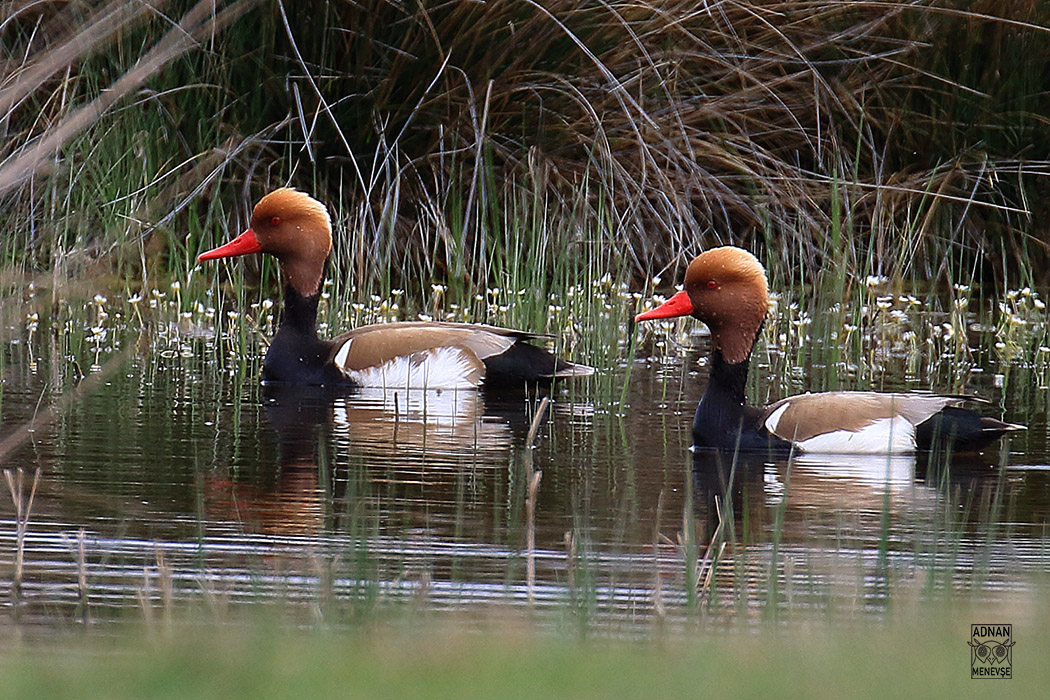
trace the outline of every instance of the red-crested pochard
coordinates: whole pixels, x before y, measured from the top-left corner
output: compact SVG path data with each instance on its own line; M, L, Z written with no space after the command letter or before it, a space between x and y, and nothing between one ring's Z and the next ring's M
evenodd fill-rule
M1021 425L1010 424L957 407L966 400L981 400L966 396L850 391L811 393L785 398L763 408L746 406L745 388L751 353L767 314L768 290L765 269L751 253L733 246L714 248L699 255L688 266L683 290L658 307L635 316L637 321L692 315L710 328L712 346L709 382L694 417L693 446L723 449L795 451L823 453L901 453L930 449L936 439L956 451L977 451L1008 432L1024 429Z
M271 342L264 361L264 381L314 385L443 389L487 386L516 387L557 378L590 375L593 368L563 360L526 341L540 337L530 333L485 325L438 322L406 322L370 325L352 330L328 341L318 338L315 325L325 268L332 245L331 219L324 204L301 192L287 187L268 193L254 207L249 229L227 244L201 254L198 261L260 253L272 254L278 261L284 284L284 309L278 330Z

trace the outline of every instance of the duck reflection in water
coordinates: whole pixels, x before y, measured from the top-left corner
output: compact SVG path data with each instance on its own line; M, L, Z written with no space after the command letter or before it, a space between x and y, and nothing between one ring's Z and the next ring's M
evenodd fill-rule
M860 455L798 454L789 459L754 453L734 453L725 450L695 449L692 454L694 505L708 536L716 530L720 519L730 512L739 526L746 514L750 527L773 527L777 509L783 508L782 535L807 539L826 533L831 538L842 525L851 523L863 532L869 525L877 530L885 513L893 520L904 517L923 519L933 518L938 510L951 507L951 492L994 487L999 475L989 459L977 453L928 452L897 455Z
M528 429L536 397L524 393L494 396L478 390L362 389L339 393L324 388L283 384L264 386L263 408L279 449L276 476L266 485L245 480L213 480L209 485L208 511L211 518L235 521L248 530L268 534L311 534L342 527L341 522L359 501L369 501L377 484L382 484L384 505L399 503L409 510L431 510L427 502L455 502L458 479L468 467L472 475L504 469L510 463L512 451L521 447ZM419 515L408 512L409 523Z

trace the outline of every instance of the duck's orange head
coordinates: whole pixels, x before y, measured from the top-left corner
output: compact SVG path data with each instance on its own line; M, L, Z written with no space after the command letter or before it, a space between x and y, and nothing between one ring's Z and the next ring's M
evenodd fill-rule
M768 305L768 286L764 268L754 255L738 247L726 246L709 250L694 258L687 269L683 291L676 294L659 307L635 316L637 321L690 315L704 322L711 330L713 343L728 363L736 364L747 360L757 335L766 317Z
M304 296L310 296L319 292L326 260L331 250L332 242L331 220L324 204L301 192L291 188L282 188L265 195L254 207L249 229L227 244L201 254L198 261L266 252L276 257L281 265L286 283Z

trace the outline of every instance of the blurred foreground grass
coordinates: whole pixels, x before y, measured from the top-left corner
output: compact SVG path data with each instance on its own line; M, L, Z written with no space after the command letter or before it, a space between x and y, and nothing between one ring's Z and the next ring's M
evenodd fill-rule
M243 626L183 625L129 629L110 637L51 639L45 649L31 642L0 659L0 698L242 698L407 697L454 698L638 698L719 696L768 698L1041 697L1050 683L1050 634L1046 633L1050 615L1045 599L1008 605L915 610L898 609L895 615L877 620L859 617L854 624L828 624L816 616L811 622L771 628L739 630L700 626L658 630L644 640L578 639L541 632L520 617L465 623L462 619L367 626L350 631L294 631L259 619ZM970 679L968 637L971 622L1014 624L1013 680L979 681Z

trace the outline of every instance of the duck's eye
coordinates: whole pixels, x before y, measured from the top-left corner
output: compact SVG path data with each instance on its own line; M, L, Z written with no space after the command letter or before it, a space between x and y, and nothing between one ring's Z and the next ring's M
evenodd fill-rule
M271 217L270 222L272 226L278 226L281 222L281 218L278 216L275 216Z
M707 281L706 285L708 289L712 290L717 289L718 285L718 283L714 280L712 279Z

